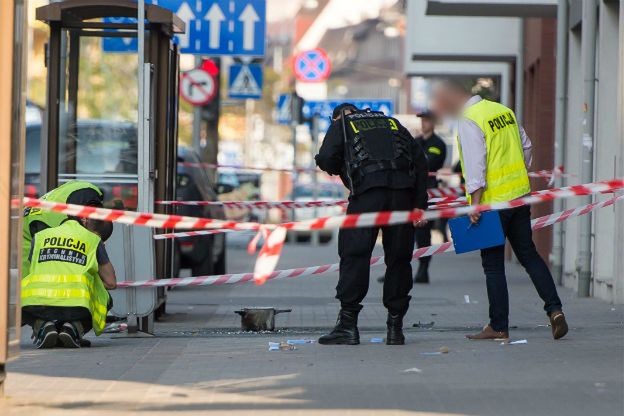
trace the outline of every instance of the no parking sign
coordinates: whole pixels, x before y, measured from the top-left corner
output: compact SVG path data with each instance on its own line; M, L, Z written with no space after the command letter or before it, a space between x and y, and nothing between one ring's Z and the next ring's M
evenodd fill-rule
M180 85L180 95L191 104L199 106L208 104L215 96L216 92L216 82L213 76L208 72L201 68L197 68L181 74Z
M297 80L304 82L321 82L326 80L329 78L331 71L331 62L325 51L319 48L304 51L296 55L294 59L294 72Z

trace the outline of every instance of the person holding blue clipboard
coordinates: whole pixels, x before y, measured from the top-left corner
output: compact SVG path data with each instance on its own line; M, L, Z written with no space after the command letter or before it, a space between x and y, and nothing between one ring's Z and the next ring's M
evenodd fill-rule
M530 193L530 184L527 170L532 161L531 142L523 128L518 125L514 112L503 105L471 94L469 89L457 79L445 79L436 83L433 92L433 110L441 117L453 117L458 119L458 142L462 172L465 182L467 198L471 205L476 205L510 201ZM504 263L505 239L509 241L518 259L529 275L540 297L544 302L544 308L550 319L553 338L558 340L567 334L568 327L553 278L545 262L538 253L532 239L530 206L521 206L516 208L482 213L473 213L466 218L455 220L451 226L458 251L481 250L482 265L485 273L489 305L489 322L480 333L467 335L467 339L476 340L509 339L509 302Z

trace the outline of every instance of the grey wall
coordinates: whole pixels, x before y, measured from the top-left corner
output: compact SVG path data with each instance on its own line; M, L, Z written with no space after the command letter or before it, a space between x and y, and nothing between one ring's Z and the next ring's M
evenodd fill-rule
M605 180L624 176L623 134L621 118L624 110L622 100L622 73L624 69L622 65L622 47L624 30L621 26L619 2L607 1L600 1L597 47L597 71L594 158L594 180ZM624 202L615 207L603 208L593 213L593 283L592 288L594 296L616 303L624 303L624 274L622 269L624 252L623 235L621 228ZM565 167L568 172L578 174L581 170L580 166L583 100L583 82L581 48L582 21L570 31L569 48L568 99L565 154ZM578 218L563 222L564 233L564 285L576 289L577 285L576 267L579 235ZM572 198L564 201L565 209L578 207L578 199ZM578 183L579 177L572 177L564 181L569 185ZM611 198L613 194L607 194L594 197L599 201Z

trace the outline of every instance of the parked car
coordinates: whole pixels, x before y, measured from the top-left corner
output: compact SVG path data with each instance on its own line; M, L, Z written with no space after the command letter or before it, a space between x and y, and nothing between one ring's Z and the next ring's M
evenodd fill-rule
M259 201L261 195L260 190L261 178L261 174L256 172L251 173L247 171L230 168L222 168L218 170L218 183L233 186L233 192L225 193L219 195L219 200L224 201ZM228 219L242 222L265 222L267 217L267 210L263 208L227 208L227 215Z
M180 268L191 268L193 276L217 274L226 274L226 257L225 234L214 234L216 235L192 237L176 240L177 251L180 255ZM222 183L214 184L205 169L178 164L176 198L180 201L217 201L220 193L230 193L233 189L232 185ZM176 214L198 217L224 219L225 215L222 207L212 206L178 206ZM188 147L178 146L178 162L189 162L194 166L200 163L200 158L196 151Z
M102 120L79 120L77 126L76 173L92 175L105 174L137 174L137 133L135 124ZM187 238L175 241L176 276L181 268L190 268L194 275L225 274L226 264L225 239L224 235L212 235ZM188 167L178 164L176 188L176 200L190 200L216 201L218 191L230 193L231 187L227 185L216 186L204 169L195 167ZM42 129L41 121L34 120L26 124L26 149L25 182L27 196L38 197L41 193L40 181L41 161L40 148ZM133 210L137 208L137 184L120 182L118 183L97 183L104 193L105 207L122 207ZM225 219L223 209L219 207L178 206L175 213L184 215ZM200 163L199 155L192 149L181 145L178 149L178 162Z
M300 185L296 186L292 194L291 199L298 202L307 202L315 200L324 201L329 201L342 200L346 198L346 191L343 185L329 182L324 182L316 185L318 190L314 193L314 186L311 184ZM291 211L288 218L290 220L302 221L315 218L333 216L342 214L345 210L340 206L328 206L330 207L308 208L301 208L296 210L294 219ZM330 241L333 234L331 230L323 230L319 232L319 241L326 242ZM297 241L306 241L310 239L311 231L296 231Z

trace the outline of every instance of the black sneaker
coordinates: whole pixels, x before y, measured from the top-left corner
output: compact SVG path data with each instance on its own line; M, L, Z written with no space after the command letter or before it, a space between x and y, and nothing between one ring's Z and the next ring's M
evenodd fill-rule
M68 348L81 348L81 336L79 330L75 324L75 323L66 322L63 325L58 335L59 341L63 347Z
M41 325L38 331L34 342L37 349L47 349L52 348L56 346L57 340L59 335L56 328L56 323L49 321Z

